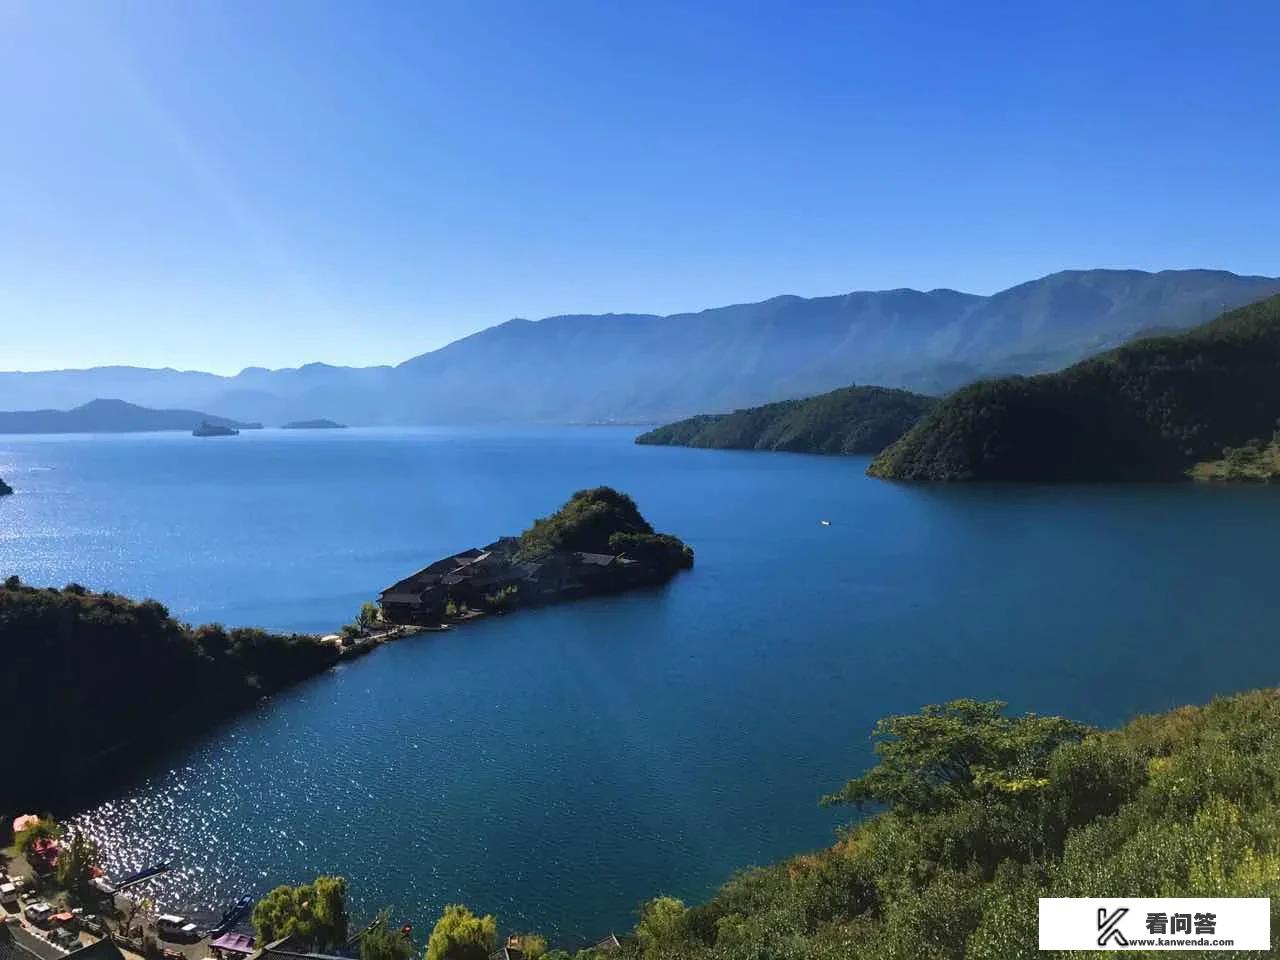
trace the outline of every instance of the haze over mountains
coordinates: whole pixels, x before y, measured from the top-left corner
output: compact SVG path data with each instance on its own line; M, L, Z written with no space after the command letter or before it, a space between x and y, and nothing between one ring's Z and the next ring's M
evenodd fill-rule
M261 427L260 423L240 422L192 410L172 409L151 409L115 399L98 399L69 410L0 411L0 434L104 433L166 431L190 431L202 423L235 429L252 429Z
M510 422L659 421L820 393L855 382L940 394L986 376L1050 371L1124 342L1154 326L1179 329L1203 322L1224 311L1280 292L1280 278L1248 277L1211 270L1161 271L1093 270L1059 272L986 297L942 289L925 292L903 289L814 298L791 296L670 316L624 314L555 316L540 321L510 320L394 366L355 368L310 364L294 369L248 368L232 378L197 372L118 367L27 373L0 373L0 410L74 407L105 396L147 406L207 410L220 416L277 424L290 420L325 417L351 424L425 424Z

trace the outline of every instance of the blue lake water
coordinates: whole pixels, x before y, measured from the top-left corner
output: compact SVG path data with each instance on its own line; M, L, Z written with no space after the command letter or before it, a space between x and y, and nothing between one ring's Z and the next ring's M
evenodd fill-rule
M657 527L680 535L697 550L696 568L661 590L518 614L388 646L282 695L164 758L107 804L85 813L117 871L166 858L179 868L153 888L164 907L202 915L240 894L333 871L349 877L358 914L394 903L397 915L425 922L454 900L497 915L504 928L538 928L572 943L629 926L638 901L660 892L700 899L736 869L826 844L843 817L815 801L870 762L868 731L879 716L958 696L1004 697L1018 710L1061 713L1099 724L1280 680L1280 597L1275 578L1280 489L1177 486L901 487L864 478L866 460L634 447L632 429L582 428L510 433L452 430L249 433L216 441L173 435L0 439L0 472L19 492L0 502L0 571L40 585L70 582L163 600L183 619L328 632L352 617L362 600L430 559L518 531L579 488L608 482L631 493Z

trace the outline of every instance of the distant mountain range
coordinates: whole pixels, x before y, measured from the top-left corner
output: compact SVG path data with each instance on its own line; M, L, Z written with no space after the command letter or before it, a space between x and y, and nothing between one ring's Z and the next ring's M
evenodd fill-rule
M1231 309L1280 292L1280 279L1205 270L1165 271L1091 270L1059 272L986 297L942 289L925 292L905 289L814 298L791 296L670 316L626 314L556 316L539 321L511 320L392 367L351 368L317 364L277 371L251 367L232 377L195 372L116 367L31 373L0 373L0 409L67 408L101 397L116 397L147 406L218 410L223 416L274 423L322 417L350 424L529 422L661 421L815 394L857 382L941 394L985 376L1049 371L1122 343L1154 324L1186 328Z
M834 454L876 453L900 437L936 404L937 400L903 390L874 387L852 386L805 399L783 401L724 414L700 415L656 428L635 438L637 445L672 445L716 449L732 449Z
M190 431L202 423L235 429L253 429L262 427L260 423L237 421L191 410L171 409L150 409L116 399L97 399L70 410L45 409L26 411L0 412L0 434L113 433L181 430Z
M1033 377L1010 377L973 384L946 397L900 439L874 459L868 472L884 479L940 481L967 480L1119 480L1180 478L1199 463L1220 460L1225 449L1250 444L1249 459L1269 462L1266 444L1280 433L1280 295L1228 313L1193 330L1139 340L1051 374ZM1232 462L1200 472L1230 480Z

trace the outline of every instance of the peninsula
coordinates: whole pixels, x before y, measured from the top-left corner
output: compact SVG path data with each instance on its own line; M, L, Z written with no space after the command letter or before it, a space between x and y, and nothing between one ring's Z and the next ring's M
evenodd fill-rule
M948 396L903 437L876 457L867 472L883 479L927 481L986 480L1046 481L1069 480L1180 480L1198 463L1219 461L1227 447L1263 451L1280 418L1280 296L1273 296L1183 333L1138 340L1052 374L1029 377L1009 377L975 384ZM1239 464L1252 456L1236 454Z
M255 703L260 698L329 668L342 655L338 646L307 635L286 635L248 628L226 628L216 624L193 627L174 619L164 605L154 600L134 601L112 593L94 593L75 583L61 589L28 587L15 576L0 582L0 648L8 651L0 692L14 717L38 717L42 735L57 746L57 762L26 764L21 776L7 777L0 785L0 808L10 810L31 806L40 810L83 792L86 785L108 775L124 775L146 764L161 747L159 733L178 734L203 729ZM50 690L57 688L57 709L50 709ZM70 665L52 677L53 665Z
M0 412L0 434L122 433L164 431L189 431L203 422L236 429L258 429L263 425L255 422L241 422L188 409L152 409L117 399L97 399L69 410L50 409Z
M656 533L630 497L607 486L577 492L553 515L539 519L519 537L504 537L482 548L472 548L437 561L383 590L379 598L383 620L398 624L441 624L488 612L505 612L520 607L541 605L664 583L693 564L693 550L673 535Z
M346 425L327 419L314 419L293 421L283 424L282 429L301 430L330 429L344 429Z
M705 414L668 424L636 437L637 445L675 445L704 448L779 451L825 454L875 454L900 437L937 403L934 399L905 390L855 385L808 398L782 401L722 414Z

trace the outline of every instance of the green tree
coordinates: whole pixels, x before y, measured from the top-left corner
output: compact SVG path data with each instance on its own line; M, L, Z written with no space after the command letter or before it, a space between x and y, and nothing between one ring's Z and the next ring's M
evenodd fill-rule
M305 949L332 950L344 945L349 935L349 919L346 907L346 883L344 877L320 876L313 883L292 887L286 885L277 887L259 901L253 910L252 922L260 942L265 944L287 936L294 938L297 945Z
M93 876L93 869L97 864L99 852L96 842L81 830L73 830L69 841L59 854L57 869L57 878L59 885L77 898L83 900L90 890L89 884Z
M380 611L376 603L369 601L365 601L362 606L355 622L356 627L363 633L367 633L376 628L380 620Z
M46 814L15 835L15 845L20 849L24 856L30 856L37 840L44 839L59 839L62 833L61 829L53 818Z
M496 919L491 915L477 917L466 906L454 904L445 907L431 934L425 953L425 960L486 960L496 947Z
M646 960L663 960L677 953L688 938L686 928L687 911L683 902L674 897L656 897L644 905L641 912L641 918L634 930Z
M392 928L389 919L389 908L380 911L373 923L362 935L360 941L360 960L408 960L413 951L413 942L403 930Z
M958 699L945 704L925 706L919 714L891 716L878 721L873 733L878 764L864 775L850 780L842 790L823 799L824 804L885 805L898 812L915 813L943 810L955 804L983 797L1011 797L1037 791L1048 785L1048 760L1057 747L1081 740L1090 728L1063 718L1037 716L1005 717L1005 702Z

